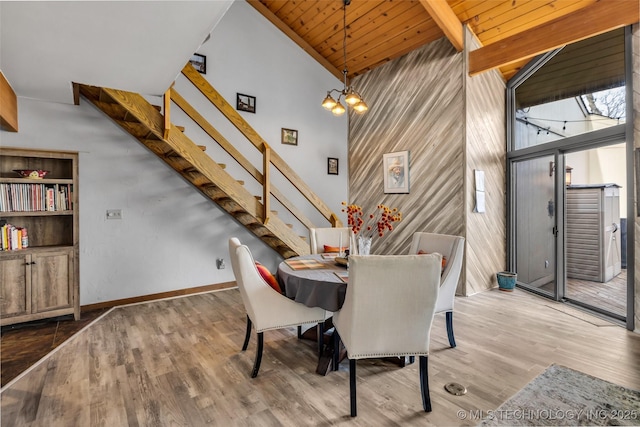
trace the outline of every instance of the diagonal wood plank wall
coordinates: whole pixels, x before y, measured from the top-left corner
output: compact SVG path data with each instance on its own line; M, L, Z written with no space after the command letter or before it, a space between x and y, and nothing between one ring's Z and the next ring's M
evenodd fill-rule
M465 215L467 219L466 277L461 294L470 295L497 285L495 277L495 273L504 269L506 264L506 221L505 188L506 130L505 83L499 73L494 70L471 77L465 71L466 81L466 179L467 185ZM485 171L485 185L486 213L473 213L475 200L474 189L474 173L475 169ZM480 47L471 33L466 31L466 45L468 50Z
M440 39L355 79L353 83L371 107L365 115L351 114L349 142L349 201L362 206L365 212L373 212L379 203L400 209L404 217L393 232L380 239L375 237L371 253L387 254L407 253L412 234L417 231L462 235L467 239L467 257L458 290L458 294L469 295L495 286L495 272L503 269L505 264L504 160L505 152L504 83L496 73L488 73L472 78L465 78L465 55L456 52L446 39ZM410 194L383 194L382 154L410 150ZM487 188L487 214L473 214L473 169L485 170Z
M456 52L446 39L440 39L355 79L353 83L371 108L365 115L350 114L349 132L349 190L350 202L361 205L366 213L373 212L379 203L399 208L404 218L394 231L381 238L374 238L372 253L385 254L407 253L413 232L420 231L464 235L463 205L464 167L464 140L463 55ZM409 171L410 194L383 194L383 153L410 150Z

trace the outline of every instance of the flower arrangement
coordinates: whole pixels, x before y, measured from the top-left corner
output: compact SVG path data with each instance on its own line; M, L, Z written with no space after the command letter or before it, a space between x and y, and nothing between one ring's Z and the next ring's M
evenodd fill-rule
M372 238L376 232L379 237L384 237L385 232L394 230L393 222L399 222L402 218L402 213L396 208L390 208L382 204L377 205L375 212L365 216L362 207L358 205L342 202L343 207L342 212L347 212L348 221L348 225L357 237L361 232L366 233L365 237Z

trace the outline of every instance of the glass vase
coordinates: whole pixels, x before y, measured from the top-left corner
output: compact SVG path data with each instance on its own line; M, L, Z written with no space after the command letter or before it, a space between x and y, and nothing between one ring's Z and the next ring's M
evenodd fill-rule
M358 236L358 254L361 255L369 255L370 253L371 245L372 241L372 237L368 237Z

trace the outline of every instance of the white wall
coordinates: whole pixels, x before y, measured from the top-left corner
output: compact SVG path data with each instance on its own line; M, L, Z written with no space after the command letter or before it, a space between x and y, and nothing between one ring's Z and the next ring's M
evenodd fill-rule
M216 205L202 196L153 154L85 100L76 106L18 98L20 133L0 132L0 145L7 146L79 151L80 265L80 292L82 305L235 280L228 260L227 241L230 236L236 236L249 245L256 258L274 270L281 258ZM338 87L339 81L302 51L244 2L237 0L198 52L207 56L207 78L235 106L235 92L246 93L257 97L257 114L243 113L248 121L267 141L335 211L339 211L341 202L347 196L347 118L337 119L320 108L320 103L328 87ZM280 145L280 127L299 129L299 146ZM339 157L340 176L326 175L326 157ZM195 125L180 122L180 115L175 107L171 117L174 123L187 126L187 136L192 132L198 140ZM106 209L123 209L123 220L106 220ZM216 270L215 259L220 257L227 261L227 269Z

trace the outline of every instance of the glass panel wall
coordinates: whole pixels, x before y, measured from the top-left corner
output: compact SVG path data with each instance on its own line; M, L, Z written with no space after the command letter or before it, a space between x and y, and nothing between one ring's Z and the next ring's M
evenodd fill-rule
M626 276L626 217L628 198L626 187L632 182L626 169L628 146L626 140L626 78L629 71L625 65L630 55L625 50L628 34L624 28L567 46L537 58L508 83L509 129L508 153L509 183L509 268L518 274L518 286L558 300L565 300L623 321L631 310L626 297L629 285Z

